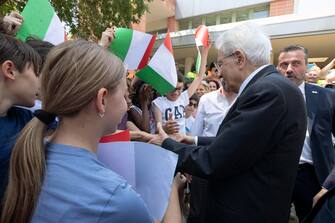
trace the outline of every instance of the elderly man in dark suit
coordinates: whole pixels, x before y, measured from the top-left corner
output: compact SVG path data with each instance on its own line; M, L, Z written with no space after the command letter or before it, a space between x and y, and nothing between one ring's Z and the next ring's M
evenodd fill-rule
M334 169L335 158L334 147L332 139L332 133L335 137L335 90L323 88L316 85L305 83L305 75L307 71L307 65L308 51L302 45L291 45L281 50L279 54L278 63L278 67L279 72L291 80L300 90L305 98L307 111L308 128L306 134L303 148L299 163L298 171L292 200L295 205L297 215L301 221L312 208L313 196L315 201L328 190L335 186L335 167Z
M249 23L245 23L224 32L215 42L218 49L218 65L227 87L238 94L237 98L221 124L216 137L209 138L203 137L183 139L189 143L193 142L197 145L188 145L174 141L165 134L159 126L160 133L151 140L152 143L161 144L164 148L176 152L179 156L178 166L180 170L209 180L207 212L207 222L242 223L285 223L288 219L288 213L299 159L306 131L306 115L303 96L299 90L288 80L277 72L273 65L269 65L271 50L271 44L269 38L257 27Z

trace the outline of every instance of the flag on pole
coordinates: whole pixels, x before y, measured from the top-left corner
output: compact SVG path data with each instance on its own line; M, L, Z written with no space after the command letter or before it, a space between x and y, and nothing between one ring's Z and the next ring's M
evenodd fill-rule
M127 65L129 70L135 70L140 69L147 65L150 55L156 39L156 35L148 34L134 30L125 28L117 28L115 31L115 38L110 46L111 52L117 56Z
M29 0L26 5L21 14L24 19L24 21L20 29L17 34L17 38L23 41L25 41L28 36L38 37L42 40L47 41L56 45L64 42L66 37L64 27L54 10L54 9L48 0Z
M160 46L150 61L149 64L135 75L140 78L149 84L158 91L161 95L165 95L167 93L172 91L176 88L177 84L177 73L173 53L170 35L167 33L164 43Z
M202 25L198 26L195 32L195 40L198 52L198 54L196 62L196 73L198 73L199 75L200 70L201 60L201 56L199 48L201 46L208 46L208 29L205 25Z

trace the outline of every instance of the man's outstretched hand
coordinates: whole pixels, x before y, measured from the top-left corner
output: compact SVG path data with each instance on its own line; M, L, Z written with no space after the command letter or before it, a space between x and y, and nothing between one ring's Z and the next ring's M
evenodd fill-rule
M149 142L149 143L154 144L160 146L161 146L164 140L168 138L169 138L169 137L165 131L163 129L161 122L158 122L157 125L158 134L154 135L150 141Z
M149 142L149 143L161 146L164 140L168 138L170 138L178 142L189 144L194 144L194 137L192 136L188 136L183 134L177 133L172 134L168 135L164 130L161 123L157 123L158 134L154 135L152 135L152 137Z

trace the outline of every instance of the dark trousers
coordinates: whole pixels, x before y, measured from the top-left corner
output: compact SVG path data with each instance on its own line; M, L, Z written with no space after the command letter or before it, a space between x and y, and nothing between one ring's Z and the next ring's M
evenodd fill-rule
M299 164L296 180L292 198L292 202L294 203L297 216L298 216L300 222L306 217L311 210L312 208L313 198L321 189L321 187L316 176L314 166L309 164L301 164L300 166Z
M190 194L191 192L190 201L190 210L188 218L187 223L205 223L206 221L207 204L208 188L208 182L205 180L201 178L194 176L192 176L192 181L190 185Z

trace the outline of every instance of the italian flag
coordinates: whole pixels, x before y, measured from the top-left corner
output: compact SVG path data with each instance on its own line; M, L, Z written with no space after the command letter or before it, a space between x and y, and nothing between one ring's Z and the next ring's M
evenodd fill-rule
M208 46L208 29L205 25L201 25L196 29L195 34L195 40L198 52L198 54L196 62L196 73L200 74L199 73L200 71L201 59L201 55L199 49L199 47L204 46Z
M125 28L117 28L115 31L115 38L110 46L111 52L120 58L127 66L128 70L135 70L140 69L146 66L148 62L150 55L156 39L156 35L148 34L134 30Z
M66 37L64 27L60 20L56 14L53 8L48 0L29 0L26 5L21 14L24 19L24 21L20 29L17 34L17 36L20 40L25 41L28 36L37 37L42 40L47 41L56 45L61 43L65 41Z
M151 59L148 65L135 75L140 78L149 84L158 91L161 95L165 95L167 93L172 91L176 88L177 84L177 73L173 53L171 41L169 33L167 33L164 43L160 46L154 55Z

